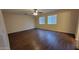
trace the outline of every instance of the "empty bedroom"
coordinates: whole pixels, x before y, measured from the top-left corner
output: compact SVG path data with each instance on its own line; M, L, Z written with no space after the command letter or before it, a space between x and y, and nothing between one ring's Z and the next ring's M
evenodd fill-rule
M2 10L2 14L4 19L5 27L7 32L9 43L9 45L11 50L73 50L77 49L76 46L76 38L77 32L78 20L79 10L73 9L75 10L71 9L67 10L68 9L2 9L1 12Z

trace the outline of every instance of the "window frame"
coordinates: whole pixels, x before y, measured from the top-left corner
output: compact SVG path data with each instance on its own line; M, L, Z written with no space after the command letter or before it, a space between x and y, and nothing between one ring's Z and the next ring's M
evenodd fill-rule
M46 19L45 21L46 17L44 16L39 16L38 19L38 24L41 25L47 24L46 23ZM40 20L39 19L40 17L44 17L45 19L44 18L44 23L42 24L39 22Z
M57 23L57 15L48 15L47 18L47 24L49 25L56 25ZM56 16L56 23L54 24L53 23L51 24L48 23L48 16Z

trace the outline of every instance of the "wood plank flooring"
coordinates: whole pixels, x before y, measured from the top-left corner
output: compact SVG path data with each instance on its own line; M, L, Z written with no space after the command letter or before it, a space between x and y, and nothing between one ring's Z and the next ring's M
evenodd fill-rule
M11 34L9 34L10 44L12 50L74 50L75 48L75 38L74 38L71 36L64 33L59 32L49 31L38 29L31 29L33 30L29 30L15 33Z

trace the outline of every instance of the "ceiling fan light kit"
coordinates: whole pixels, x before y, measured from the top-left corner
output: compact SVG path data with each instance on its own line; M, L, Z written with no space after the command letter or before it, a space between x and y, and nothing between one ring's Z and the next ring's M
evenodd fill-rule
M39 14L35 12L34 11L33 15L36 16Z
M38 15L38 10L36 9L34 9L33 15L36 16Z

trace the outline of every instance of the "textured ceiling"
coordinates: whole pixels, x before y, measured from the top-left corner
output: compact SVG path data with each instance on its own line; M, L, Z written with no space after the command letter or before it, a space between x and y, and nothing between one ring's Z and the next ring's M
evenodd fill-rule
M34 10L35 9L4 9L1 11L9 13L21 14L25 14L32 15L32 14ZM38 9L40 13L41 11L42 13L43 14L51 12L57 11L59 9Z

